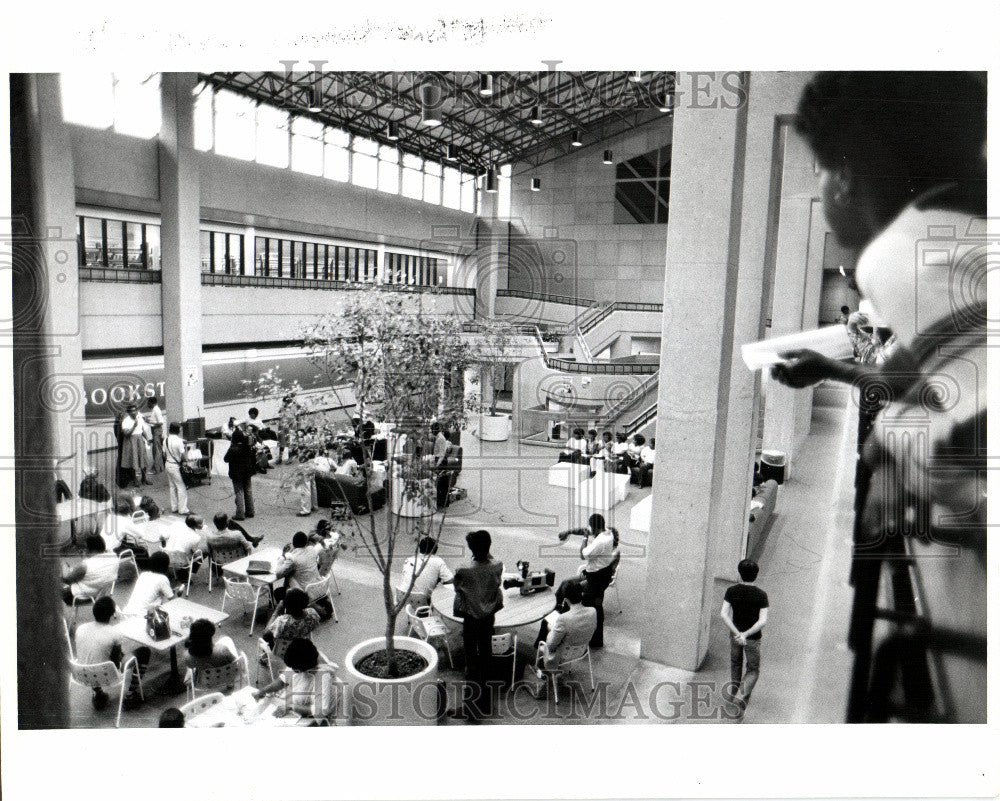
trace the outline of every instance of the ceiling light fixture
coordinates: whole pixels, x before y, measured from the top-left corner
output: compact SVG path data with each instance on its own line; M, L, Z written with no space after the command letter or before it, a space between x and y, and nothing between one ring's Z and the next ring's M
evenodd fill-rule
M532 178L530 186L530 190L536 192L541 190L541 178Z
M441 112L442 98L442 92L438 86L431 84L421 84L420 89L421 115L421 124L426 127L435 127L442 124L442 116Z
M613 164L613 151L610 149L606 149L603 154L603 162L605 165L609 165Z
M499 188L496 167L490 166L487 171L485 182L485 191L489 193L497 193Z
M659 107L659 111L663 113L670 113L673 111L674 103L674 95L667 95Z
M629 81L635 83L639 83L643 82L644 78L643 72L639 71L635 71L629 74Z
M317 113L322 111L322 95L318 85L310 87L308 94L308 111L310 112Z
M582 147L583 143L581 134L579 130L574 130L572 134L572 139L571 143L572 147Z
M492 74L488 73L482 73L479 77L479 94L485 97L492 96L494 91L494 79Z
M542 118L541 110L540 106L535 105L531 110L531 114L529 120L531 124L537 126L541 126L544 122Z
M386 125L386 138L390 141L398 141L400 138L399 127L398 122L390 120Z
M446 161L458 161L458 148L453 144L448 143L446 147Z

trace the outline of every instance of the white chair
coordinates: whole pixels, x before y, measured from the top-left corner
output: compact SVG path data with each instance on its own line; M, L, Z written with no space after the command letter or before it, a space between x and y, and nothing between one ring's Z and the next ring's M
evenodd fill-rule
M333 573L332 568L328 574L317 581L306 586L304 590L309 597L311 603L325 597L327 598L331 606L333 618L336 622L340 622L334 602L330 585L333 580Z
M119 576L122 563L131 563L135 571L135 575L138 576L139 572L139 568L133 549L124 549L118 553L119 559ZM116 579L112 586L112 592L118 579L116 575Z
M247 609L252 606L252 616L249 636L253 635L262 589L261 585L253 585L248 581L244 581L223 577L225 590L222 602L221 611L225 611L226 599L242 602L245 616L247 613Z
M246 552L240 546L234 546L219 548L214 548L210 546L208 564L209 568L208 589L210 594L213 589L213 580L216 567L220 569L225 565L244 557Z
M616 583L617 575L620 563L614 567L615 568L608 586L608 589L614 588L616 595L616 600L619 606L619 614L623 614L623 606L620 597L620 593Z
M318 563L321 570L325 569L327 574L331 577L332 584L337 595L341 594L336 578L333 572L334 567L341 550L339 546L340 539L340 535L338 534L326 542L318 554Z
M454 668L453 660L448 639L448 629L440 618L434 614L431 606L422 606L415 609L408 603L406 610L409 626L407 637L415 633L418 638L428 642L433 639L442 640L449 658L450 667Z
M512 659L511 680L511 686L515 684L517 654L517 634L507 633L492 635L491 647L493 658L505 658L509 657Z
M68 652L71 659L75 659L75 652L73 640L68 621L64 616L63 620L65 633L69 650Z
M71 602L74 620L78 618L78 610L80 606L93 604L102 597L110 596L113 594L117 580L117 576L110 584L102 587L94 594L90 594L74 595Z
M180 570L188 570L188 576L185 591L185 597L189 596L191 583L193 576L195 564L201 564L204 560L204 553L199 549L192 554L185 563L180 566ZM211 570L208 575L211 576Z
M241 652L233 662L219 667L195 668L188 668L184 679L188 692L190 700L195 700L197 690L216 690L220 688L231 690L240 689L249 684L249 672L246 654Z
M213 692L208 694L187 703L180 707L180 711L186 720L202 713L223 701L225 696L220 692Z
M558 693L558 680L562 673L567 672L566 667L587 658L591 690L595 689L594 679L589 645L581 645L579 646L564 646L560 649L558 661L554 664L545 665L541 655L541 648L536 658L536 664L541 668L546 679L551 679L555 701L558 705L559 698Z
M70 669L70 678L72 682L90 689L119 687L119 695L118 708L115 727L119 727L125 694L130 683L132 670L136 672L140 694L140 697L144 698L141 679L136 658L132 656L127 659L120 670L114 662L107 661L90 665L78 663L75 659L69 659Z

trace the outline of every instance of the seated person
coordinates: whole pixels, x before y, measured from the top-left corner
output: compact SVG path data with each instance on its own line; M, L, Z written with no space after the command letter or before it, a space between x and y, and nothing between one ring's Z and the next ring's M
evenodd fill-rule
M611 452L614 458L615 466L616 470L620 467L622 462L626 456L629 446L626 436L624 432L617 432L615 436L615 441L611 448Z
M638 462L631 470L631 483L641 487L646 486L650 483L655 461L655 438L652 438L647 445L641 435L636 436L637 444L641 445L638 456ZM642 443L637 442L641 439L643 439Z
M117 554L107 552L104 539L99 535L95 534L87 537L85 543L87 555L79 564L64 571L62 580L66 586L63 593L63 598L67 605L72 605L73 599L77 597L95 598L100 595L109 592L117 578L119 563Z
M336 707L337 697L335 675L335 666L320 662L320 655L315 645L309 639L295 638L289 643L283 660L291 672L290 676L283 675L263 688L252 690L253 697L258 700L269 695L279 696L283 703L283 714L294 714L319 720L329 717Z
M237 426L238 423L235 417L231 416L225 425L221 426L220 432L223 439L231 440L233 432Z
M158 724L158 728L185 728L185 718L183 712L179 709L175 707L169 707L161 713Z
M638 465L640 457L640 452L645 444L645 437L640 434L635 434L628 438L626 450L622 457L622 462L629 471Z
M598 433L596 429L588 429L586 436L586 441L587 445L585 450L587 456L594 456L601 450L602 446L601 442L598 438Z
M126 549L132 549L136 556L148 556L148 549L144 540L144 530L142 526L133 522L132 515L132 506L128 501L120 498L116 503L114 509L108 511L100 525L99 533L104 541L107 550L116 552Z
M534 643L535 650L548 637L551 627L558 615L569 610L569 604L566 600L566 592L570 585L575 584L579 585L583 594L583 606L592 606L588 591L586 577L580 573L570 578L563 580L556 589L555 597L556 603L554 610L543 618L540 625L539 631Z
M318 554L316 546L310 544L309 539L305 532L299 531L294 534L290 546L286 546L280 559L275 568L275 575L285 579L285 587L275 590L274 594L276 599L281 601L288 589L299 589L303 590L321 579L318 568Z
M170 582L171 571L169 557L164 551L158 551L150 556L145 566L140 572L135 582L130 598L123 610L125 615L145 615L148 610L160 605L164 602L173 598L175 594Z
M337 459L337 465L334 472L338 475L347 477L359 486L363 486L364 482L358 463L351 453L349 448L345 447L340 450Z
M558 458L558 462L567 462L586 463L586 453L588 446L583 428L575 428Z
M84 477L80 485L78 494L80 498L98 502L106 502L110 500L111 496L105 485L99 481L97 470L88 465L84 469Z
M431 593L439 583L448 584L453 582L454 574L441 557L436 555L438 544L436 540L429 536L423 536L418 543L418 555L409 557L404 561L402 574L396 586L402 595L410 588L411 578L413 581L410 602L415 608L429 605Z
M187 654L182 657L182 669L199 669L221 667L231 664L239 657L239 653L231 637L224 636L215 641L216 626L207 619L199 619L192 622L188 638L185 642Z
M75 642L76 660L79 664L92 665L110 661L121 668L126 658L124 637L118 632L115 626L117 610L114 600L110 597L102 597L95 602L93 608L93 622L84 623L77 627L74 637ZM137 680L133 675L131 686L123 704L133 707L140 698ZM103 709L108 704L108 697L102 688L94 688L92 700L95 709ZM151 654L150 648L141 646L134 652L141 670L148 664Z
M290 589L285 593L282 613L276 615L268 624L262 637L268 643L279 658L283 657L285 649L291 640L297 638L309 638L312 632L321 622L320 614L314 609L309 608L310 599L303 590Z
M538 646L537 658L545 669L557 668L564 649L588 645L597 627L597 609L583 606L584 592L582 582L572 582L565 587L565 600L568 605L567 611L558 614L552 622L547 636Z
M252 537L240 523L231 519L227 514L221 512L214 515L213 520L216 529L219 534L225 533L231 536L238 535L254 547L258 547L264 536Z
M188 582L188 571L187 567L194 554L198 551L207 552L206 530L203 519L194 515L188 515L185 519L185 527L173 526L169 535L162 539L163 549L169 557L171 566L180 581ZM195 562L191 567L191 572L197 572L201 562Z

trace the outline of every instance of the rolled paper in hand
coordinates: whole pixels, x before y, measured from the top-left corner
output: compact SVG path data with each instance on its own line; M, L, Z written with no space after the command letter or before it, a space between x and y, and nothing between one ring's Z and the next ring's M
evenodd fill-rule
M809 349L833 359L844 359L853 355L853 345L847 333L846 325L836 325L772 338L757 342L742 344L741 355L748 368L752 370L757 370L785 361L781 354L790 351Z

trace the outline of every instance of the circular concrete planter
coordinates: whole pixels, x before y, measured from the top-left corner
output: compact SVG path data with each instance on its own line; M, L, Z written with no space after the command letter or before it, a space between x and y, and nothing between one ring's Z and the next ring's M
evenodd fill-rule
M509 438L511 430L511 418L507 415L487 415L485 414L480 417L480 422L478 435L481 441L505 441Z
M418 674L401 679L380 679L367 676L356 670L355 665L367 656L385 648L385 637L378 637L363 641L352 648L347 654L345 661L345 671L350 694L350 717L352 725L434 725L436 721L438 653L434 647L420 639L397 636L394 641L396 649L414 652L427 659L428 666Z

